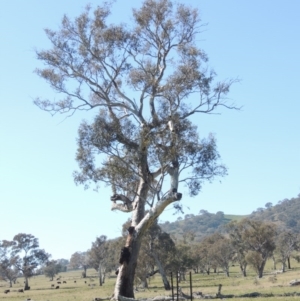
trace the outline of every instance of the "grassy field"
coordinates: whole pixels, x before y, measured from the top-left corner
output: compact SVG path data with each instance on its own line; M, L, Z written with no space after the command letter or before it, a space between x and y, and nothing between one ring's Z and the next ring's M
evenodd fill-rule
M288 284L291 280L300 279L300 265L292 260L292 269L284 273L275 274L271 267L271 261L267 266L265 270L265 276L261 279L257 279L254 272L249 269L247 278L241 277L237 266L230 268L230 277L226 277L221 273L208 275L196 274L192 273L193 292L201 292L205 295L216 296L219 284L223 284L221 293L226 297L223 299L230 299L228 295L234 295L233 301L243 300L246 301L254 298L240 297L243 295L257 292L262 295L254 299L258 301L265 300L281 300L287 301L300 299L300 287L292 287ZM29 283L31 289L22 293L17 292L18 289L23 288L23 278L19 278L16 284L9 288L9 284L0 280L0 300L11 301L21 300L46 301L91 301L96 297L109 299L113 291L115 281L115 277L108 278L105 284L100 288L95 270L90 269L87 273L88 277L85 279L81 278L81 271L71 271L59 274L61 282L66 281L66 283L58 284L56 280L52 282L43 275L30 278ZM136 299L159 296L170 296L172 292L163 290L161 278L158 275L150 279L149 288L143 291L137 291L135 294ZM179 284L185 294L189 294L190 290L189 283L189 275L187 275L187 279ZM59 289L50 288L52 284L59 285ZM3 294L6 289L11 289L8 294Z

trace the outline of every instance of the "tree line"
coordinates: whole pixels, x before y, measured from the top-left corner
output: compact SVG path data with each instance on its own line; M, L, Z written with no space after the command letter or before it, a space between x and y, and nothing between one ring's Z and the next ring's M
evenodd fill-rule
M255 271L260 279L263 275L265 266L268 259L272 259L275 271L279 263L281 272L285 272L291 265L290 259L293 258L299 261L300 257L297 253L300 249L300 238L299 234L287 229L283 229L274 223L246 218L238 222L234 220L226 225L223 233L217 232L207 236L199 242L194 240L194 233L187 233L180 240L163 231L158 223L153 224L148 230L144 237L137 266L134 282L136 286L147 288L150 277L157 274L161 277L162 283L166 290L170 290L169 276L171 272L179 276L179 280L185 280L186 273L190 271L209 274L213 272L224 273L228 278L230 274L230 267L234 264L239 266L241 274L246 278L249 265ZM43 274L53 280L53 277L68 269L82 269L82 278L87 277L87 268L93 268L97 271L100 286L104 285L107 275L117 274L119 268L126 256L118 251L126 238L130 221L123 225L122 236L109 241L105 235L98 236L91 244L91 248L84 252L74 252L69 261L65 259L50 260L51 255L39 247L38 239L32 235L21 233L15 236L12 241L2 240L0 244L0 276L2 280L8 281L11 287L18 277L24 277L24 290L30 289L28 279L37 274Z
M186 233L180 240L163 231L161 227L157 223L150 227L144 237L136 270L135 283L147 288L148 283L147 279L153 275L158 273L166 290L170 289L170 285L167 277L172 272L179 275L179 279L184 279L187 272L192 270L196 273L202 273L209 274L212 272L223 272L226 276L230 276L230 267L234 264L239 266L241 274L246 278L248 266L254 269L259 278L263 277L265 266L268 259L272 259L274 271L280 264L279 271L284 272L291 267L290 259L292 258L299 260L298 252L300 245L300 235L288 229L285 229L272 222L265 222L263 221L246 218L239 221L233 221L224 226L223 232L216 232L207 236L200 241L196 241L193 232ZM113 241L106 241L102 245L103 258L95 260L95 254L93 249L81 254L84 259L85 265L78 263L77 267L85 268L85 272L87 267L93 267L98 271L102 270L100 274L104 276L106 271L114 272L118 268L117 259L121 260L122 256L115 247L122 244L123 236ZM127 230L128 223L123 225L123 229L124 237ZM71 258L70 263L74 260L71 259L79 254L74 253ZM106 251L109 256L105 256ZM94 263L89 265L89 261ZM107 247L105 251L105 244Z

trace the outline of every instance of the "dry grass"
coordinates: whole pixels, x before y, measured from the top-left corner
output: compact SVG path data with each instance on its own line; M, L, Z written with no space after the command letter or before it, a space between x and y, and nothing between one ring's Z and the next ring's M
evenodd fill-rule
M249 269L247 278L241 277L237 266L230 268L230 277L226 277L221 273L208 275L196 274L192 273L193 292L200 291L204 294L215 296L218 290L219 284L222 284L222 295L235 295L234 301L242 300L245 301L253 298L239 297L248 293L259 292L261 296L254 299L258 301L275 300L281 301L299 300L300 296L294 296L293 293L300 293L300 288L289 286L289 282L294 279L300 279L300 265L292 261L292 269L284 273L275 274L271 267L271 261L266 267L263 279L257 279L255 273ZM30 290L23 293L18 293L17 290L23 287L23 278L19 278L13 288L9 288L6 282L0 282L0 300L11 301L18 301L30 299L36 301L90 301L97 297L109 299L113 291L115 279L115 277L108 278L106 283L100 288L95 270L88 270L88 279L81 279L81 271L71 271L60 274L61 282L66 281L67 283L56 284L57 281L51 281L43 275L33 277L29 280ZM149 288L143 291L141 289L134 294L137 299L157 296L170 296L172 292L163 290L162 282L159 275L150 279ZM179 284L185 294L189 294L190 290L189 283L189 275L187 275L187 279ZM51 284L59 285L60 289L55 289L51 288ZM4 289L11 289L10 293L4 295Z

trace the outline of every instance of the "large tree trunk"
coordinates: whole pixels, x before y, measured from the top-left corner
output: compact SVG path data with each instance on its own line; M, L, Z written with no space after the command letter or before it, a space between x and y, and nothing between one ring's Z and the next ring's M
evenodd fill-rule
M243 277L246 277L247 275L246 271L247 267L247 263L244 261L240 261L239 264L240 269Z
M282 272L285 272L286 270L286 262L283 258L282 263Z
M102 271L101 264L99 264L98 271L99 280L99 284L101 287L103 283L102 280Z
M114 295L114 299L117 300L119 299L119 296L122 296L130 298L134 298L134 279L136 266L141 243L140 240L133 240L131 246L130 251L130 257L128 262L124 261L120 267L115 286Z
M290 256L288 256L287 259L288 265L288 269L291 269Z
M265 259L258 268L257 271L258 269L258 278L262 278L263 277L263 273L266 261Z
M30 290L30 288L28 284L28 277L25 276L25 283L24 290Z
M273 269L276 270L277 269L276 264L276 260L274 254L272 257L273 265Z
M134 298L134 280L135 270L137 263L138 256L141 244L141 239L142 235L151 225L154 221L161 213L166 208L169 203L180 200L182 195L176 191L172 191L170 194L163 199L159 201L155 207L149 211L136 227L132 226L130 231L133 230L133 234L129 233L126 244L122 251L130 251L130 256L128 260L125 258L120 262L121 264L115 286L114 295L114 300L122 299L121 296L130 298ZM138 213L138 207L134 210ZM132 222L133 226L135 224Z
M157 202L156 205L151 208L145 216L145 203L147 199L149 190L149 186L147 180L150 184L153 179L149 172L147 161L147 157L142 153L140 153L141 159L140 174L142 175L137 193L138 197L133 203L133 207L131 227L127 230L129 232L125 246L121 251L119 272L117 278L113 298L118 301L121 297L134 298L134 280L138 257L141 244L141 239L146 230L148 229L168 205L181 199L182 194L177 192L179 175L178 162L175 161L171 164L174 166L169 166L167 171L170 176L170 192Z
M86 278L87 277L86 273L87 269L84 265L83 269L85 270L82 272L82 278Z
M128 230L128 234L125 246L121 251L119 263L121 264L117 278L115 286L114 295L114 299L118 300L120 295L121 296L130 298L134 298L134 283L135 271L137 264L138 257L141 244L141 235L134 229L141 221L144 218L145 212L144 204L148 194L149 189L147 184L142 180L141 180L139 185L138 192L139 197L137 198L135 207L132 214L132 221L131 226Z

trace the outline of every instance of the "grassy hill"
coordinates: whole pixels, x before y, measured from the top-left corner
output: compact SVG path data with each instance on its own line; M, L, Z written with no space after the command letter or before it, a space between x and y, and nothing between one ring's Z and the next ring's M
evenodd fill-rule
M249 217L255 219L271 221L277 223L281 227L291 230L295 232L300 232L300 218L299 220L300 212L300 194L298 197L290 199L285 199L279 202L275 206L271 203L267 203L265 208L259 208L255 211L250 214Z
M260 220L274 222L281 228L288 229L300 233L300 194L297 198L287 199L279 202L274 207L272 203L267 203L265 208L259 208L248 215L227 215L220 211L215 214L202 209L198 215L188 214L183 218L178 218L178 220L174 222L165 222L160 224L161 228L166 232L170 234L173 239L180 240L189 237L193 237L195 241L199 241L206 236L218 231L221 232L226 224L233 220L238 221L246 217Z
M163 230L171 235L173 239L183 239L188 236L193 237L194 241L200 241L204 237L208 235L212 234L217 231L222 231L222 228L228 223L233 220L240 220L248 216L243 215L226 215L222 212L218 212L215 214L203 210L202 214L196 215L190 214L186 215L184 219L179 219L174 222L167 222L160 224L160 225Z

